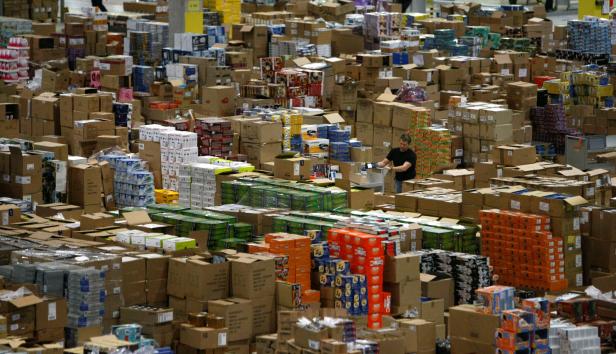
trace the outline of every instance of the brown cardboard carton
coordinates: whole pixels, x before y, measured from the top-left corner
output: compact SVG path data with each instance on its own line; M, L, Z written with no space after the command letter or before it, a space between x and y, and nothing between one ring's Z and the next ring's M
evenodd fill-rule
M114 218L112 215L104 213L95 213L91 214L82 214L80 217L80 230L93 230L99 228L110 226L114 225Z
M275 296L275 270L274 259L270 257L248 254L239 254L230 261L231 271L231 292L234 297L239 297L249 299L271 296Z
M140 254L135 256L146 260L146 280L167 279L168 273L168 268L169 256L162 255L158 254L146 254Z
M392 133L393 131L391 127L378 126L374 126L373 135L373 143L375 146L378 145L386 147L390 147L392 144Z
M353 209L364 210L372 210L374 206L374 190L370 189L353 188L349 191L348 195L349 203L349 207Z
M135 307L122 307L120 310L120 319L121 323L139 323L142 325L156 325L173 321L173 309L169 308L157 308Z
M241 139L246 142L250 142L263 144L267 143L280 142L282 138L282 126L280 122L257 121L244 121L241 126L242 132Z
M95 165L77 165L69 167L69 183L70 187L69 194L69 199L70 203L81 206L92 205L101 205L101 191L102 191L100 167Z
M253 335L256 335L275 332L276 328L276 302L274 297L263 297L261 298L256 298L251 300L253 317L252 330Z
M480 311L478 307L471 305L462 305L449 308L449 320L448 324L451 338L460 338L464 340L472 341L481 344L493 346L494 338L494 334L496 330L500 325L498 315L487 314Z
M498 164L502 164L508 166L515 166L529 164L536 162L536 151L534 146L522 145L504 145L500 146L497 146L493 153L493 158L494 162Z
M394 105L389 102L375 102L373 106L373 124L376 126L391 127L392 123L392 117Z
M364 144L369 145L373 145L374 139L373 141L374 135L373 137L374 131L374 126L370 123L358 123L360 122L356 123L356 137Z
M73 134L73 138L77 141L88 141L97 140L98 137L102 135L113 135L115 131L114 120L91 119L93 120L87 119L89 120L75 120L74 125ZM77 113L77 111L74 112L74 118Z
M197 327L187 324L182 324L180 328L180 342L193 348L203 350L210 349L214 349L227 346L227 328L221 328L217 329L206 327Z
M357 122L368 123L373 123L373 104L371 100L365 99L359 99L357 102L357 114L356 118Z
M403 319L397 321L404 334L405 342L405 352L412 352L421 353L425 351L433 350L434 344L436 341L436 331L434 323L423 319Z
M21 212L20 208L15 205L11 204L0 205L0 218L1 225L10 225L21 221Z
M260 166L264 163L274 161L275 157L279 155L282 151L280 142L269 143L265 144L255 143L250 143L242 142L241 145L240 153L247 155L247 161L252 164L256 166Z
M64 161L68 161L68 145L64 144L57 143L45 141L41 141L33 144L33 149L38 150L49 151L54 153L54 159Z
M36 97L32 98L31 103L31 112L32 118L37 119L45 120L54 121L58 115L59 111L58 108L59 99L51 93L44 93Z
M295 325L294 329L295 343L299 346L305 348L310 348L314 350L320 350L320 341L327 338L327 329L325 328L318 330L313 330L309 329L296 325Z
M129 256L122 256L122 280L124 284L128 284L138 282L142 282L146 280L146 260L142 258L135 257Z
M616 260L610 255L615 254L616 250L616 242L605 241L593 238L590 238L588 243L589 247L589 251L588 253L594 255L590 260L590 267L598 268L603 271L611 273L616 272Z
M233 341L249 339L252 337L253 315L251 302L252 301L238 298L230 298L222 300L213 300L208 302L208 313L223 317L225 321L225 325L228 329L228 340Z
M467 354L488 353L492 353L495 349L494 345L489 343L479 342L472 339L467 339L459 337L451 337L451 354Z
M409 254L403 254L393 257L387 256L385 260L385 271L383 275L383 280L387 282L398 283L408 281L418 280L420 275L419 270L419 264L420 258L418 255L407 253Z
M438 324L444 324L444 303L443 299L422 299L420 306L420 318Z
M66 326L67 322L67 304L65 299L44 299L44 301L36 304L36 331L54 328L62 328Z
M274 177L290 180L302 180L309 179L312 174L313 165L311 159L300 157L296 158L276 158L274 161Z
M162 279L146 280L146 304L154 306L158 306L165 305L168 299L168 295L166 291L167 287L167 278Z
M181 257L183 258L171 258L169 261L169 265L167 287L167 293L178 298L182 298L186 297L187 290L187 276L186 272L187 266L186 261L187 263L188 258Z
M444 309L447 309L454 305L454 286L453 279L449 277L432 275L423 273L420 275L421 283L421 296L436 299L443 299L443 303Z
M73 109L78 111L87 112L96 112L100 111L100 103L99 96L94 94L88 95L73 95Z
M420 303L419 300L421 296L421 285L419 280L415 280L411 281L407 281L400 283L384 283L384 289L392 294L392 314L394 307L400 308L403 312L408 309L418 309Z
M188 280L187 284L203 284L198 287L192 286L188 286L186 290L187 297L200 300L211 300L225 298L229 296L229 263L212 264L201 260L194 260L192 259L187 261L186 270Z
M140 282L128 283L123 284L123 293L124 305L127 306L138 305L146 303L146 281L138 281Z
M159 142L149 141L144 141L139 143L139 158L140 158L148 162L150 169L154 176L154 183L156 188L162 188L161 157L161 151Z
M216 116L229 116L234 114L236 94L235 88L231 86L213 86L207 87L203 87L203 105L201 106L205 114Z

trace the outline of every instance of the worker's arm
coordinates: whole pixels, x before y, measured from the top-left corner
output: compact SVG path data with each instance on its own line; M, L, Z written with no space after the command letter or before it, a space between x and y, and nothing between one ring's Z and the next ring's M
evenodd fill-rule
M403 165L394 167L391 169L395 172L404 172L408 170L408 169L412 167L412 165L410 162L406 161Z
M390 164L390 160L386 158L385 157L382 161L378 162L377 161L377 166L381 168L383 168Z

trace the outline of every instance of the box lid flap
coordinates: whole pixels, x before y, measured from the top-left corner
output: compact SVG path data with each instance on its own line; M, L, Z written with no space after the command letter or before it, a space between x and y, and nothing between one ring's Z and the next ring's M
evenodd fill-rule
M324 118L328 123L332 124L339 123L344 123L345 121L343 117L338 113L329 113L331 114L326 114L325 113Z
M395 101L396 97L391 91L390 88L386 88L384 92L380 95L377 98L378 101L393 102Z
M145 210L140 210L136 211L123 213L123 217L124 217L127 223L127 225L132 226L142 224L149 223L152 221L148 214Z

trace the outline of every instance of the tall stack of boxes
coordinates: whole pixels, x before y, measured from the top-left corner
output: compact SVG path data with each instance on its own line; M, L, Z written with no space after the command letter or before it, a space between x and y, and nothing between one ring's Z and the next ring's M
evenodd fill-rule
M537 84L519 81L509 83L506 85L507 95L507 103L510 109L521 111L524 113L525 120L529 120L531 107L532 108L537 106Z
M553 236L549 230L550 222L548 217L524 213L495 210L481 210L480 217L482 228L482 254L489 257L494 268L494 272L499 276L499 283L518 287L541 288L552 291L556 291L566 289L564 258L563 251L563 239Z
M18 147L10 147L10 152L0 154L0 161L2 161L2 178L1 187L4 195L33 202L39 203L43 203L42 188L42 169L43 163L40 155L25 153Z
M420 256L409 253L396 256L385 256L384 290L391 293L391 314L401 314L410 311L418 311L420 306L421 289L419 268Z
M282 124L279 122L272 122L255 119L249 119L241 122L240 145L240 153L247 155L248 162L256 167L259 167L268 162L274 161L275 157L282 152L282 148L281 144L283 135Z
M589 261L589 268L605 272L610 273L616 270L616 263L611 255L613 250L616 249L616 238L614 235L614 228L616 217L616 213L614 209L593 209L590 213L590 219L581 218L587 221L582 224L590 224L590 238L585 238L586 257L585 261ZM583 213L588 217L588 211Z
M514 120L517 129L521 129L521 124L517 115L510 109L505 108L501 105L482 102L470 102L465 105L451 106L449 112L449 123L453 128L454 133L464 137L464 161L469 164L490 161L493 149L499 145L514 143Z
M91 165L81 164L79 165L71 166L69 169L69 183L70 187L69 198L69 203L82 207L87 212L99 212L101 207L102 191L101 168L97 165Z
M112 112L113 108L112 96L104 94L65 94L58 97L59 124L62 135L65 136L70 147L72 154L84 156L89 154L95 148L98 136L104 135L115 136L115 117Z

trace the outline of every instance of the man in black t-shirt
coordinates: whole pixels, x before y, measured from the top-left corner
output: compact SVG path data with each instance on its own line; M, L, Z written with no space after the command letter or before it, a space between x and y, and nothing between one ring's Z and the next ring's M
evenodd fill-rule
M92 3L92 7L97 7L99 8L101 12L107 12L107 9L103 3L103 0L92 0L91 3Z
M393 163L393 168L391 168L395 173L395 193L402 193L402 181L414 179L416 175L416 154L408 147L411 142L411 138L408 134L404 134L400 137L399 148L395 148L390 151L385 159L377 163L379 167L383 168L387 166L391 163Z

